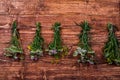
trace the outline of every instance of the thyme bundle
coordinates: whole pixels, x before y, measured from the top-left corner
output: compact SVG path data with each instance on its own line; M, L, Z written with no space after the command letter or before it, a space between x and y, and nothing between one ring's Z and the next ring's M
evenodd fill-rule
M38 21L38 23L36 23L36 29L37 27L36 31L33 41L30 46L28 46L29 51L30 49L30 54L31 60L36 60L34 61L39 60L37 59L41 56L43 56L43 48L44 40L41 35L41 25Z
M94 55L95 55L93 50L92 50L88 41L89 41L89 37L88 34L90 30L90 27L87 21L83 21L85 22L81 22L80 24L75 23L76 25L81 27L82 28L81 33L79 36L80 42L79 40L79 44L76 51L74 52L73 56L77 56L80 55L80 59L77 61L83 63L87 63L94 64Z
M19 38L19 33L17 27L17 21L14 21L12 25L12 30L11 28L12 32L11 30L12 37L11 35L12 38L11 39L10 46L9 47L5 49L6 53L4 55L8 57L12 58L16 60L23 60L24 58L23 50L22 49L20 45Z
M59 59L60 58L62 54L61 54L63 50L62 43L60 35L60 28L61 24L58 22L56 22L53 26L52 28L54 32L54 38L53 42L50 43L48 49L49 47L48 52L48 54L54 57L56 58L54 59Z
M109 64L113 64L120 65L120 47L119 49L120 46L116 36L115 37L115 32L117 29L113 24L109 23L108 22L108 26L107 24L108 28L107 26L109 34L108 35L108 41L107 41L105 46L104 49L104 56L106 59L106 60Z

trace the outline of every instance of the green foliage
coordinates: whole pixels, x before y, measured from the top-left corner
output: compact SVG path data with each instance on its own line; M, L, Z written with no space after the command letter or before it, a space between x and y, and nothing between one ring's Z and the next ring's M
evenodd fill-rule
M62 44L62 43L60 35L60 28L61 24L58 22L57 22L53 25L52 29L54 32L54 38L53 43L52 41L49 45L49 55L51 55L55 57L57 59L58 59L62 56L61 55L60 53L63 51L62 47L63 49Z
M12 27L11 31L12 29L12 36L10 45L7 49L6 47L6 51L5 56L6 56L19 60L24 59L24 57L22 53L23 53L23 51L20 45L19 40L19 34L17 28L17 23L18 22L14 21Z
M80 24L75 23L76 25L81 27L82 28L81 33L79 36L80 41L79 42L78 48L77 49L74 53L73 56L77 56L80 55L80 60L79 58L78 62L87 63L94 64L94 55L95 55L93 50L91 48L89 42L89 38L88 34L90 30L90 27L87 21L83 21L85 22L81 22Z
M120 63L120 51L119 46L120 48L119 43L116 36L115 35L116 27L110 23L108 23L107 27L108 25L107 29L108 28L109 35L108 33L108 41L107 41L105 46L104 49L104 56L109 64L114 64L119 65Z
M39 56L43 56L43 48L44 40L41 35L41 25L38 21L38 23L36 23L36 31L33 41L30 46L28 46L30 50L30 53L31 59L35 60L33 59L38 59Z

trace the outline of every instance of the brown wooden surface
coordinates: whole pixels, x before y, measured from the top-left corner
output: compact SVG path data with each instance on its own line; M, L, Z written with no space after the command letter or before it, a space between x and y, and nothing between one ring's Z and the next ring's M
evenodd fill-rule
M65 45L72 48L73 51L76 47L78 42L78 38L77 36L80 32L81 29L79 27L75 26L74 21L78 22L78 23L85 20L89 21L89 22L92 27L92 29L90 33L91 38L90 42L92 46L96 53L96 60L100 63L104 63L104 60L102 54L102 49L104 45L107 40L107 34L106 25L109 21L110 22L114 24L120 29L120 0L0 0L0 51L1 59L7 59L3 56L4 50L9 44L10 40L11 24L14 20L18 20L18 26L22 42L22 46L27 57L28 57L29 53L27 47L33 39L33 38L35 31L35 22L41 22L42 26L42 36L43 36L45 40L45 44L48 44L53 38L53 33L51 29L52 25L53 24L57 21L61 22L62 26L60 27L62 28L61 33L63 41L63 45ZM61 64L53 65L50 63L43 62L46 60L52 59L48 57L45 57L41 60L43 60L36 63L31 62L28 58L23 63L19 62L15 62L13 61L9 63L4 62L0 62L0 80L20 80L22 79L16 79L23 75L25 75L24 80L48 80L46 79L53 80L105 80L119 80L120 73L119 72L120 68L118 67L102 64L98 65L96 69L92 66L86 67L81 67L77 68L73 66L71 66L75 63L76 59L72 58L73 59L63 59L63 61L61 61L62 65ZM116 32L117 37L120 41L120 31Z
M55 63L53 64L50 62L54 59L53 58L47 57L47 60L46 57L42 57L38 62L33 62L29 60L28 61L18 62L9 61L4 62L0 62L0 80L119 80L120 78L120 67L118 66L109 65L105 64L89 65L82 64L78 65L75 58L71 58L61 59L56 65Z

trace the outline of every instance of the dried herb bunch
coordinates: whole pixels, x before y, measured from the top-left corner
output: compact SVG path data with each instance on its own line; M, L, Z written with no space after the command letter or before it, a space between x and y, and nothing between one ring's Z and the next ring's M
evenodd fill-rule
M81 27L82 28L81 33L79 36L80 42L79 40L79 44L76 51L74 52L73 56L77 56L80 55L80 59L77 61L83 63L87 63L94 64L94 58L95 54L93 50L91 48L89 42L89 38L88 34L90 30L90 27L87 21L82 22L80 24L76 23L75 22L76 25Z
M106 60L109 64L113 64L120 65L120 46L116 36L115 37L115 32L117 29L113 24L109 23L108 22L108 26L107 24L108 28L107 26L109 34L108 35L108 41L107 41L105 46L104 49L104 56L106 59Z
M4 55L8 57L13 58L15 60L23 60L24 58L24 56L22 48L21 48L19 40L20 40L19 37L19 33L17 27L17 21L14 21L12 25L12 27L11 31L12 29L11 34L12 34L11 39L10 46L7 48L5 50L6 53Z
M60 29L61 23L57 22L53 25L52 29L54 32L54 38L53 43L52 41L49 45L49 49L47 50L49 55L53 56L54 57L56 58L54 59L59 59L62 55L63 48L62 45L61 37L60 33Z
M28 46L29 51L30 49L30 54L31 60L35 60L34 61L38 60L40 56L43 56L43 48L44 40L41 35L41 25L38 21L38 23L36 23L36 30L35 35L33 41L30 46Z

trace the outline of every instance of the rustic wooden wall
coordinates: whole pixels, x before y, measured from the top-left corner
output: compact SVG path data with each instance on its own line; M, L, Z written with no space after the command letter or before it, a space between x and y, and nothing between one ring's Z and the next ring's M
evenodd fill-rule
M85 20L88 20L91 25L93 29L91 31L91 41L93 49L96 51L97 56L101 56L99 55L102 54L101 49L103 46L107 36L106 28L106 24L109 22L111 22L119 27L120 26L119 22L120 16L119 18L120 13L120 9L119 0L74 0L29 0L11 0L7 1L5 0L1 0L0 5L0 26L1 24L0 31L0 50L1 50L0 54L2 54L5 47L9 44L10 38L10 29L11 27L5 24L11 24L13 20L18 20L19 24L20 33L23 47L26 55L29 55L27 50L27 46L32 40L35 30L35 22L39 22L38 21L42 23L42 34L45 40L46 45L47 44L51 41L53 36L53 32L51 31L51 27L54 22L58 21L62 23L62 33L63 44L68 46L72 46L72 47L76 46L78 42L78 38L77 35L79 34L80 30L80 28L75 26L74 21L78 22L78 23Z
M78 42L78 38L77 36L79 33L80 32L80 28L75 26L74 21L78 22L78 23L85 20L89 21L89 22L93 29L91 31L91 40L92 48L95 50L99 61L102 61L102 49L107 39L106 25L108 22L112 22L114 24L120 29L120 0L0 0L0 54L2 59L3 57L4 48L8 46L10 41L10 35L11 24L14 20L18 20L19 29L22 42L22 46L24 49L26 55L29 55L27 48L27 45L29 45L33 38L35 31L35 22L41 22L42 26L42 36L44 37L45 41L46 45L47 44L51 41L53 36L53 32L51 31L51 27L53 23L57 21L61 22L62 26L62 33L63 45L68 45L66 46L74 48L76 47ZM119 39L120 34L119 32L117 32L118 37ZM22 67L21 66L18 62L20 69L22 69ZM11 71L13 71L12 64L11 66ZM7 67L7 68L11 65L7 65L5 64ZM14 64L16 63L12 63L15 68ZM19 70L19 68L15 69L18 70ZM30 62L29 65L30 63L32 67L32 65Z

